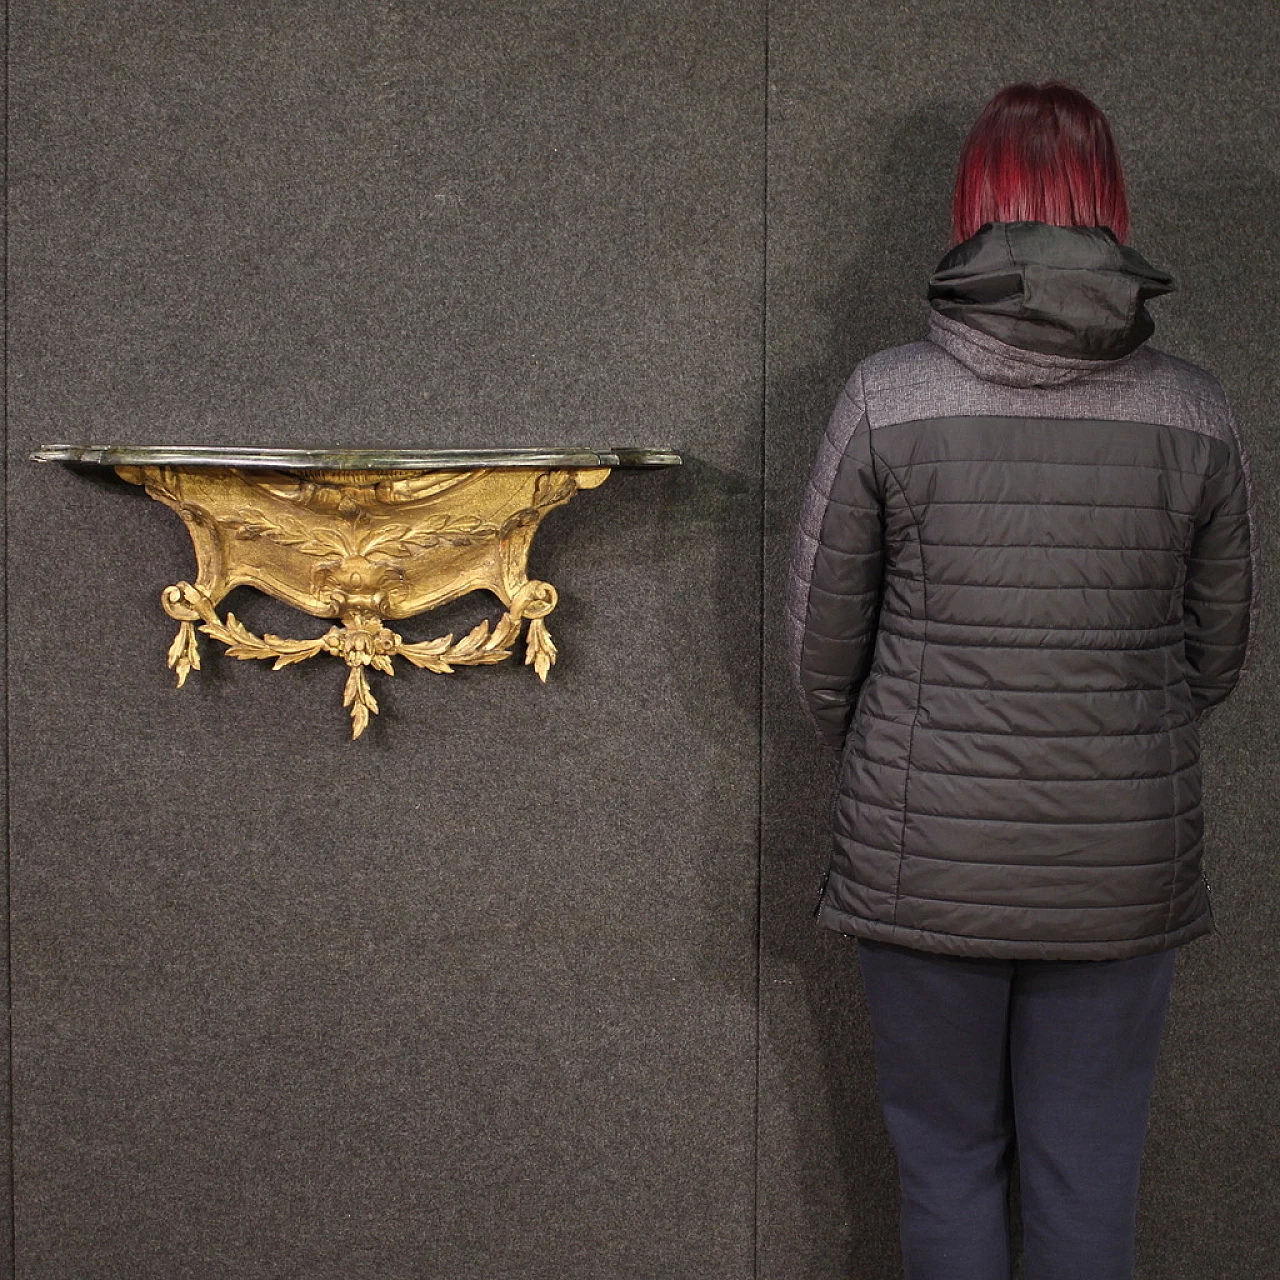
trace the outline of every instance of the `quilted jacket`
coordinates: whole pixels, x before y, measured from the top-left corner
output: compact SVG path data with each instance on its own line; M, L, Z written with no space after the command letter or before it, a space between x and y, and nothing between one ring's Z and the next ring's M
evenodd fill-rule
M1247 457L1222 388L1208 372L1145 345L1153 329L1145 302L1174 289L1173 281L1103 229L992 222L944 256L928 287L932 308L927 339L874 354L854 368L829 421L802 505L786 600L793 669L807 710L825 741L840 752L832 856L816 913L820 924L846 934L956 955L1103 960L1165 950L1213 931L1204 875L1199 720L1237 685L1257 630L1259 545Z

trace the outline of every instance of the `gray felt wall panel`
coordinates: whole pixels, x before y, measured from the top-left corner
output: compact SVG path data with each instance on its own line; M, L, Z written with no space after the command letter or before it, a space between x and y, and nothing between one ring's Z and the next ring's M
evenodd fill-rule
M6 1068L0 1091L0 1131L4 1136L3 1155L0 1159L0 1276L8 1280L13 1274L12 1193L10 1156L12 1124L10 1079ZM4 848L3 864L0 868L0 901L8 902L9 737L8 731L8 693L0 701L0 772L4 776L0 790L0 840ZM3 1017L0 1021L0 1064L8 1064L11 1044L9 969L8 965L9 919L6 909L0 916L0 1000L3 1006ZM8 685L7 580L0 588L0 671L6 672L5 689ZM0 562L0 575L7 562L7 502L0 501ZM7 394L0 405L0 436L7 436ZM0 349L0 385L7 386L7 351ZM0 40L7 48L8 12L0 14ZM4 235L0 239L0 256L5 262L7 277L7 220ZM0 73L3 96L7 102L7 60ZM6 142L4 153L7 157L8 118L0 123ZM7 218L7 208L0 211L0 219ZM5 302L0 295L0 308Z
M1209 7L1192 0L1125 5L1059 0L1029 8L997 0L965 5L933 0L911 5L775 2L770 5L769 304L766 448L766 654L782 653L783 573L805 474L841 385L862 355L924 335L924 282L948 244L950 187L961 141L983 101L1005 82L1066 77L1090 93L1112 119L1130 177L1136 248L1177 275L1182 291L1153 305L1157 346L1210 367L1227 386L1256 462L1268 563L1277 563L1276 516L1277 265L1272 213L1280 192L1274 142L1280 127L1280 24L1272 7L1244 2ZM1256 670L1205 731L1208 868L1219 932L1180 955L1145 1163L1139 1241L1141 1278L1272 1275L1271 1247L1279 1227L1273 1193L1277 1146L1276 877L1280 736L1275 629L1278 592L1270 590ZM832 768L798 710L784 670L766 662L762 876L761 1080L759 1275L763 1280L898 1276L892 1155L874 1099L874 1075L854 942L834 934L817 936L810 916L826 856Z
M639 5L19 2L12 49L11 580L14 739L13 888L18 1274L26 1280L108 1277L743 1276L752 1258L759 633L758 585L763 14L758 6ZM144 442L387 445L678 443L691 462L683 471L619 474L549 518L534 547L534 571L559 586L564 605L549 621L563 656L544 688L523 665L379 681L383 712L360 742L348 742L337 663L279 672L217 656L178 693L162 660L172 627L157 605L160 588L193 572L185 533L172 514L122 482L23 460L42 440L112 438ZM228 603L255 628L309 636L325 625L243 590ZM478 599L405 627L423 638L496 611Z
M782 663L782 576L803 477L839 386L858 357L924 331L923 281L946 244L949 183L962 133L985 96L1012 77L1073 76L1114 118L1133 186L1136 246L1179 276L1182 292L1157 304L1158 344L1220 374L1253 450L1270 564L1275 556L1275 170L1277 23L1267 3L941 3L409 3L404 0L12 0L9 178L8 584L16 1255L19 1280L328 1277L886 1280L898 1274L893 1158L881 1123L853 943L816 931L810 914L825 855L832 771L800 716ZM176 692L162 660L172 631L157 592L193 570L187 536L171 513L115 479L24 460L43 440L115 438L155 443L393 446L670 442L687 456L681 471L618 475L547 519L530 566L562 591L551 625L562 655L545 688L521 665L376 682L383 712L358 744L347 741L336 663L271 672L206 650L206 668ZM1255 673L1206 729L1211 881L1219 932L1180 957L1143 1182L1141 1277L1269 1276L1276 1141L1275 867L1277 716L1273 597ZM312 635L314 621L245 590L228 602L254 629ZM403 628L423 639L495 612L473 599Z

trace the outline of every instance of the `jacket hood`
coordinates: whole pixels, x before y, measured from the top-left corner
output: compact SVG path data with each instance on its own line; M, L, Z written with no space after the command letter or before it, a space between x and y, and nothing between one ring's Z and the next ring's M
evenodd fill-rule
M1127 359L1155 330L1144 303L1176 289L1174 279L1100 227L1061 227L1039 222L987 222L974 236L951 249L938 264L927 288L933 312L928 336L986 380L1025 386L1057 385Z

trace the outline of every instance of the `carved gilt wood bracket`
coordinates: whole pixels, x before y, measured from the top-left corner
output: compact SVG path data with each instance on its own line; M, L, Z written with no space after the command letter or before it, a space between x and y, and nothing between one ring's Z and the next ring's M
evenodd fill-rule
M491 665L509 659L523 630L526 662L544 682L557 654L545 620L557 605L556 587L527 576L530 545L543 517L582 490L601 486L614 466L678 465L679 456L664 450L588 450L364 451L102 448L90 446L47 446L34 459L106 464L182 517L196 550L196 581L180 581L161 592L162 607L180 626L167 654L179 687L201 666L197 630L221 642L233 658L271 660L274 671L325 653L342 660L349 669L342 700L350 713L353 738L360 736L379 707L368 680L369 667L391 677L397 657L427 671L449 673L459 666ZM300 640L251 632L231 612L220 618L216 608L232 588L247 584L316 617L337 620L322 636ZM438 607L480 588L493 593L505 608L496 624L483 621L464 636L409 643L387 624Z

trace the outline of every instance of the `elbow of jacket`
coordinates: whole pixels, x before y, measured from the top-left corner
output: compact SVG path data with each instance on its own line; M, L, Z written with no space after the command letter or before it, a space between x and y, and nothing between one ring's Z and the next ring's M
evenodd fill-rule
M834 749L841 750L851 720L854 700L849 691L818 688L808 688L806 692L806 700L811 717L824 741Z
M1239 685L1243 668L1229 678L1211 684L1192 685L1192 699L1195 710L1195 721L1201 724L1205 718L1234 692Z

